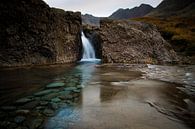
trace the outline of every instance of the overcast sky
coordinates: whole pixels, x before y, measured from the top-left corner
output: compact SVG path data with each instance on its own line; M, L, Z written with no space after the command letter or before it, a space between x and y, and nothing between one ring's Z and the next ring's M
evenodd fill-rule
M105 16L105 17L110 15L115 11L120 8L132 8L136 6L138 6L143 3L153 5L151 6L155 7L163 0L44 0L45 2L49 4L50 7L54 7L63 9L69 11L69 10L74 11L79 11L83 13L81 14L87 14L85 13L91 14L95 16L101 16L101 17Z

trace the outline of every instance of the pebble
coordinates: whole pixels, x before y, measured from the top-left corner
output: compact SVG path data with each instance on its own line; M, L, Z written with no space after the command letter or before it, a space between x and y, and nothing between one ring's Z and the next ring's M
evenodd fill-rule
M62 82L54 82L49 84L45 87L50 88L56 88L63 87L65 84Z
M62 100L60 99L57 97L58 98L53 98L51 101L55 103L60 102Z
M16 104L24 104L28 102L32 101L32 99L26 98L22 98L18 100L17 99Z
M49 90L44 90L36 93L33 95L38 96L42 96L53 92L53 90L47 89Z
M20 114L25 115L30 113L30 111L28 110L16 110L16 114Z
M72 91L78 89L75 87L67 87L63 89L66 91Z
M50 109L46 109L42 112L47 116L53 116L54 115L54 111Z

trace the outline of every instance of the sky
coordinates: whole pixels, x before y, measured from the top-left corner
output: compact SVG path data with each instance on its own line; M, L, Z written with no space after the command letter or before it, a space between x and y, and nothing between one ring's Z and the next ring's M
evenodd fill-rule
M54 7L63 9L66 11L79 11L83 14L91 14L95 16L101 17L105 17L109 16L115 11L120 8L132 8L136 6L138 6L143 3L145 4L149 4L154 7L155 7L163 0L44 0L50 7Z

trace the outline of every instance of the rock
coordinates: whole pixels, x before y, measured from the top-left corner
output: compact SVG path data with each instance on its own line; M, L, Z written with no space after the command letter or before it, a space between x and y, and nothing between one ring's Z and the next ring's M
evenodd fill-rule
M80 89L75 89L77 90L73 90L73 92L78 93L82 92L81 91Z
M29 102L33 100L32 99L26 98L22 98L18 100L14 103L19 104L24 104Z
M41 101L40 104L41 106L45 106L49 103L46 101Z
M44 115L49 116L53 116L54 115L54 111L50 109L46 109L43 111Z
M14 118L14 122L18 124L20 124L21 123L25 121L23 120L27 119L23 116L18 116Z
M28 110L16 110L16 114L20 115L18 114L22 115L26 115L30 113L30 111Z
M36 119L32 121L30 125L29 124L30 129L36 129L42 125L43 121L42 119Z
M0 14L1 19L0 22L0 59L0 66L14 66L31 65L48 64L65 63L76 62L79 58L81 51L81 46L82 46L80 37L81 21L81 12L66 12L63 10L54 8L50 8L44 1L40 0L27 0L23 1L17 0L13 2L14 1L1 2L0 5L1 9Z
M23 106L21 107L24 109L32 109L36 107L38 104L39 106L39 101L33 101L31 102L30 102L26 104Z
M16 110L16 107L14 106L5 106L1 107L2 110L7 111L11 111Z
M53 98L51 101L55 103L57 103L61 101L61 98L60 100L57 96L57 98Z
M54 82L49 84L45 87L50 88L56 88L63 87L65 84L62 82Z
M67 87L63 89L66 91L72 91L78 89L75 87Z
M48 107L51 109L55 110L58 109L58 104L52 102L50 103L49 103Z
M144 23L132 21L131 20L117 21L105 19L101 21L100 30L97 31L97 35L99 35L99 40L101 41L102 61L105 63L131 63L138 64L136 63L149 64L164 64L169 63L176 62L180 61L176 53L172 48L170 44L163 39L161 35L158 31L156 27L152 25Z
M44 90L34 94L36 96L41 96L46 95L55 91L51 89L47 89L49 90Z

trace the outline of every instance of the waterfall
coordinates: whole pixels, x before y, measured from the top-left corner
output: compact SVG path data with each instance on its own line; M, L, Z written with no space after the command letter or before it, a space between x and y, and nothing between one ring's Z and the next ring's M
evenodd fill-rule
M97 59L95 55L95 51L92 45L91 44L91 43L85 36L83 32L82 33L81 37L82 41L83 51L82 60L81 58L80 62L89 62L100 61L100 59Z

